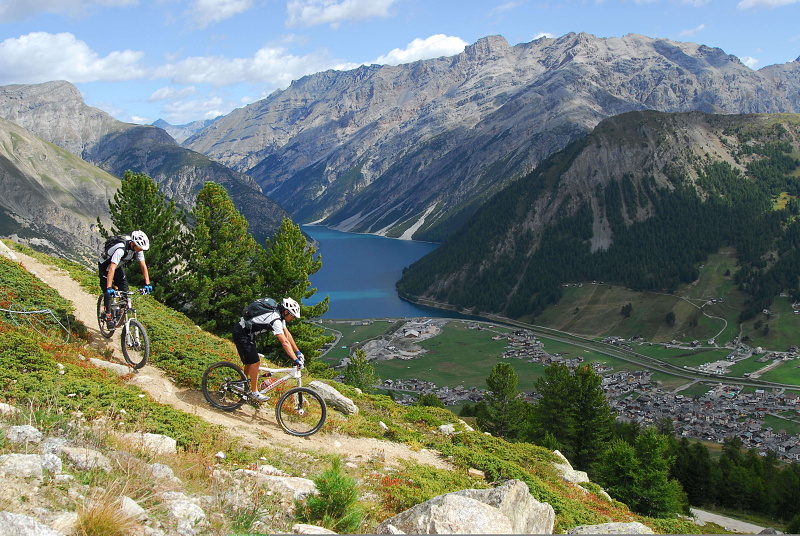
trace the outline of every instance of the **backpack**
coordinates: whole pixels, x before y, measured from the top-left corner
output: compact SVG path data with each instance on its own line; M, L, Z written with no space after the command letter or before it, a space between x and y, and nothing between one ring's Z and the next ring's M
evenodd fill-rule
M278 304L274 299L266 297L267 298L260 298L255 300L242 309L242 317L245 322L245 327L248 331L252 329L252 319L257 316L267 313L273 312L278 310Z
M131 239L131 237L126 235L114 235L105 240L103 254L108 257L110 257L108 251L113 247L122 243L127 251L128 243Z

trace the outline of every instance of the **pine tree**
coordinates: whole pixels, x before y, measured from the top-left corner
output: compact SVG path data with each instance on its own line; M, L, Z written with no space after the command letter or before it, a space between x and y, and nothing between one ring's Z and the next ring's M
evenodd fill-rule
M476 422L480 429L493 435L511 440L517 440L523 438L523 427L528 418L529 407L524 401L518 398L518 377L513 368L507 363L498 363L492 370L486 381L488 389L484 404L479 404L476 418Z
M380 377L376 374L373 366L366 358L366 352L359 347L350 358L349 363L344 367L343 374L343 383L356 387L367 393L372 393L380 382Z
M116 234L128 234L137 229L144 231L150 240L150 248L145 254L149 275L154 287L154 295L158 300L173 306L175 305L175 287L176 271L182 260L186 238L186 216L173 201L167 201L156 183L146 174L126 171L122 179L120 187L108 204L111 217L112 228L107 231L98 218L99 232L104 239ZM130 283L141 286L144 282L141 272L133 271L128 276Z
M601 387L602 378L592 370L591 365L582 365L575 370L574 378L576 386L576 392L572 430L574 434L570 439L574 456L574 463L579 467L588 468L598 459L612 434L612 430L615 416Z
M190 318L202 328L220 335L228 334L233 324L240 318L242 309L253 297L256 278L253 268L253 261L260 247L247 231L248 222L235 208L225 189L219 184L207 182L198 194L195 208L191 214L196 223L188 245L189 251L185 268L185 276L180 282L183 309Z
M572 440L575 436L574 410L577 393L574 379L566 365L556 363L545 368L544 376L537 379L535 383L535 389L540 398L533 404L531 416L531 439L539 445L544 439L545 435L549 433L562 448L562 453L570 459L574 459L574 453L572 447Z
M334 337L324 335L324 329L307 320L321 317L328 309L329 300L327 296L318 303L313 305L306 303L316 292L316 288L312 288L309 277L318 271L322 265L321 257L308 243L300 228L288 219L284 219L281 227L272 238L266 242L266 248L258 248L253 265L256 279L253 285L253 298L257 297L270 296L277 300L287 297L293 297L301 306L301 320L293 322L290 330L298 346L305 356L307 366L313 373L322 374L330 367L315 361L320 354L319 349L325 344L333 341ZM274 338L263 338L257 343L265 354L270 353L280 360L285 359Z

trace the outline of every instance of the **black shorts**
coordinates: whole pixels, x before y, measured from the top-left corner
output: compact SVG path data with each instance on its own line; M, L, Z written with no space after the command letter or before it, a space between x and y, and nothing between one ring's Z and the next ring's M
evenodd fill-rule
M247 365L259 363L260 359L258 353L255 342L255 336L245 332L244 328L237 322L232 329L232 338L238 352L240 358L243 364Z

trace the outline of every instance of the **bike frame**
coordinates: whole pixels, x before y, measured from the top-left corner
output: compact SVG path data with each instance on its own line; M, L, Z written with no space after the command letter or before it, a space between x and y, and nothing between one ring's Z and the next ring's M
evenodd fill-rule
M132 291L124 292L126 291L115 290L115 294L114 296L115 300L112 304L112 306L116 305L121 311L124 316L124 321L122 325L125 325L126 333L130 333L130 325L129 327L130 320L136 318L136 310L133 306L133 302L129 297L135 294L141 294L141 291L131 292ZM116 326L121 328L121 325Z
M294 366L289 368L270 368L263 366L259 366L259 384L262 380L261 373L266 372L270 373L273 376L281 374L285 376L271 380L273 381L265 388L258 391L262 394L265 394L271 391L280 385L292 379L296 380L296 387L302 387L302 367L298 366Z

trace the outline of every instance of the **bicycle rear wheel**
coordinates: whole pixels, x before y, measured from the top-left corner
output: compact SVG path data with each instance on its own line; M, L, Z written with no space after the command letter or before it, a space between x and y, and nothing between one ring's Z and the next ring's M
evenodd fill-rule
M132 319L128 322L128 326L123 326L121 340L122 352L126 361L136 370L140 369L145 365L149 356L150 347L149 338L143 325L138 320Z
M296 387L287 391L279 400L276 407L276 418L278 423L284 431L292 435L302 437L311 435L320 430L326 420L327 410L326 404L322 397L314 390L306 387Z
M249 391L249 381L240 367L227 361L222 361L211 365L204 372L201 383L202 392L209 404L218 409L225 411L232 411L242 406L246 401L245 393Z
M98 299L97 304L97 315L99 330L102 336L106 338L111 338L114 332L115 332L115 328L109 329L106 324L105 318L104 295L101 294Z

